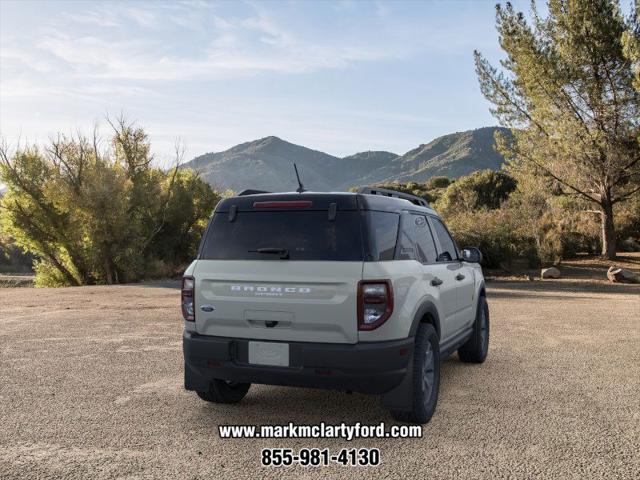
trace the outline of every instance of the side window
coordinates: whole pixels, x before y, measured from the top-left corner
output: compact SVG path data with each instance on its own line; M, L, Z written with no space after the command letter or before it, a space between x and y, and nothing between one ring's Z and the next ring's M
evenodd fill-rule
M427 219L424 215L412 214L407 212L402 215L401 226L398 241L398 249L395 256L399 260L416 260L422 263L432 263L436 261L436 247L428 224Z
M453 240L444 226L441 221L435 218L430 218L430 223L441 247L438 252L438 257L437 261L442 262L454 261L458 256L454 241Z
M394 258L394 254L398 232L399 215L395 213L374 211L365 212L368 218L370 237L369 246L371 257L373 261L380 261L391 260Z
M432 263L436 261L436 248L426 217L422 215L411 215L412 222L415 233L416 250L417 250L416 254L417 259L423 263Z
M407 213L403 213L401 217L401 226L398 238L398 247L396 253L396 260L419 260L417 254L415 246L416 242L415 235L415 230L413 227L413 216Z

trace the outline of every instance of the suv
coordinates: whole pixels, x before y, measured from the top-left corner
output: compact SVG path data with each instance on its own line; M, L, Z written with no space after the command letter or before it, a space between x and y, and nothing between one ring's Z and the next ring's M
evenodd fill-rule
M202 400L219 403L237 403L246 395L251 383L326 388L383 395L381 400L397 420L426 424L434 413L438 396L441 360L456 351L463 362L483 363L488 353L489 316L479 250L470 247L460 252L440 217L423 199L389 190L365 188L356 193L273 193L250 191L219 202L204 234L196 260L186 270L182 285L182 311L185 321L183 340L186 389L195 391Z

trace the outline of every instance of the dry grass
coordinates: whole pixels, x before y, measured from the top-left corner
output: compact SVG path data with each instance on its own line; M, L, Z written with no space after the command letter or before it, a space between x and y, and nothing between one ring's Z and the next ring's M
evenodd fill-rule
M35 278L33 275L17 274L0 274L0 288L32 287L34 286L34 282Z

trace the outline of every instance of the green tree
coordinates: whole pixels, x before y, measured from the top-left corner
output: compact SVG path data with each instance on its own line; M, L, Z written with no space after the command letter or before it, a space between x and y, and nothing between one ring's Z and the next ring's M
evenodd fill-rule
M635 78L634 83L636 90L640 92L640 2L636 1L635 4L635 12L631 13L630 23L630 27L623 35L624 52L627 57L632 63L635 74Z
M173 187L171 199L164 213L163 227L153 239L149 247L154 257L161 259L169 265L183 265L195 258L202 233L206 227L213 209L220 199L220 195L212 191L211 187L205 182L191 169L179 169Z
M500 45L507 55L500 70L492 66L479 52L475 52L476 69L483 94L493 105L492 112L503 125L512 128L514 140L499 139L499 147L511 163L511 169L523 169L533 175L543 175L554 179L564 195L575 195L596 206L601 218L602 254L610 258L616 256L616 235L613 206L626 200L640 192L640 147L638 139L640 120L640 95L634 88L634 64L628 53L636 47L630 46L638 38L637 13L627 20L623 17L616 2L609 0L549 0L549 16L541 17L532 3L531 24L508 3L504 7L497 5L497 27Z
M488 170L482 170L458 179L448 187L440 197L435 207L444 217L457 213L468 215L472 212L481 208L492 209L498 209L502 204L516 188L516 181L505 172Z
M33 146L22 147L11 155L4 149L0 149L0 180L7 185L7 191L0 201L0 224L4 233L12 237L16 244L35 255L36 284L45 286L123 283L161 274L170 274L191 260L208 217L219 198L210 187L190 171L179 169L178 160L175 166L167 171L153 167L148 138L143 130L121 119L112 124L113 132L109 148L102 150L96 133L93 138L60 136L44 149Z
M0 272L13 273L27 273L32 271L33 258L30 254L25 254L14 242L11 238L2 234L0 230Z

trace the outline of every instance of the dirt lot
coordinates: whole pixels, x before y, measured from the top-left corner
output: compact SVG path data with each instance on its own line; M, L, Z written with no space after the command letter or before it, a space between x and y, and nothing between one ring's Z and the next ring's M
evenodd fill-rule
M210 406L182 388L181 333L177 290L156 285L54 289L0 289L0 478L276 478L292 476L319 478L350 476L445 478L639 478L640 469L640 287L564 282L497 282L490 285L489 300L492 317L491 348L487 362L479 366L462 365L455 356L443 365L441 395L437 412L420 440L371 440L351 442L332 440L219 440L217 424L314 423L392 422L374 397L313 390L255 386L240 406ZM267 446L340 448L356 446L381 447L382 465L376 469L304 468L259 468L260 449Z

